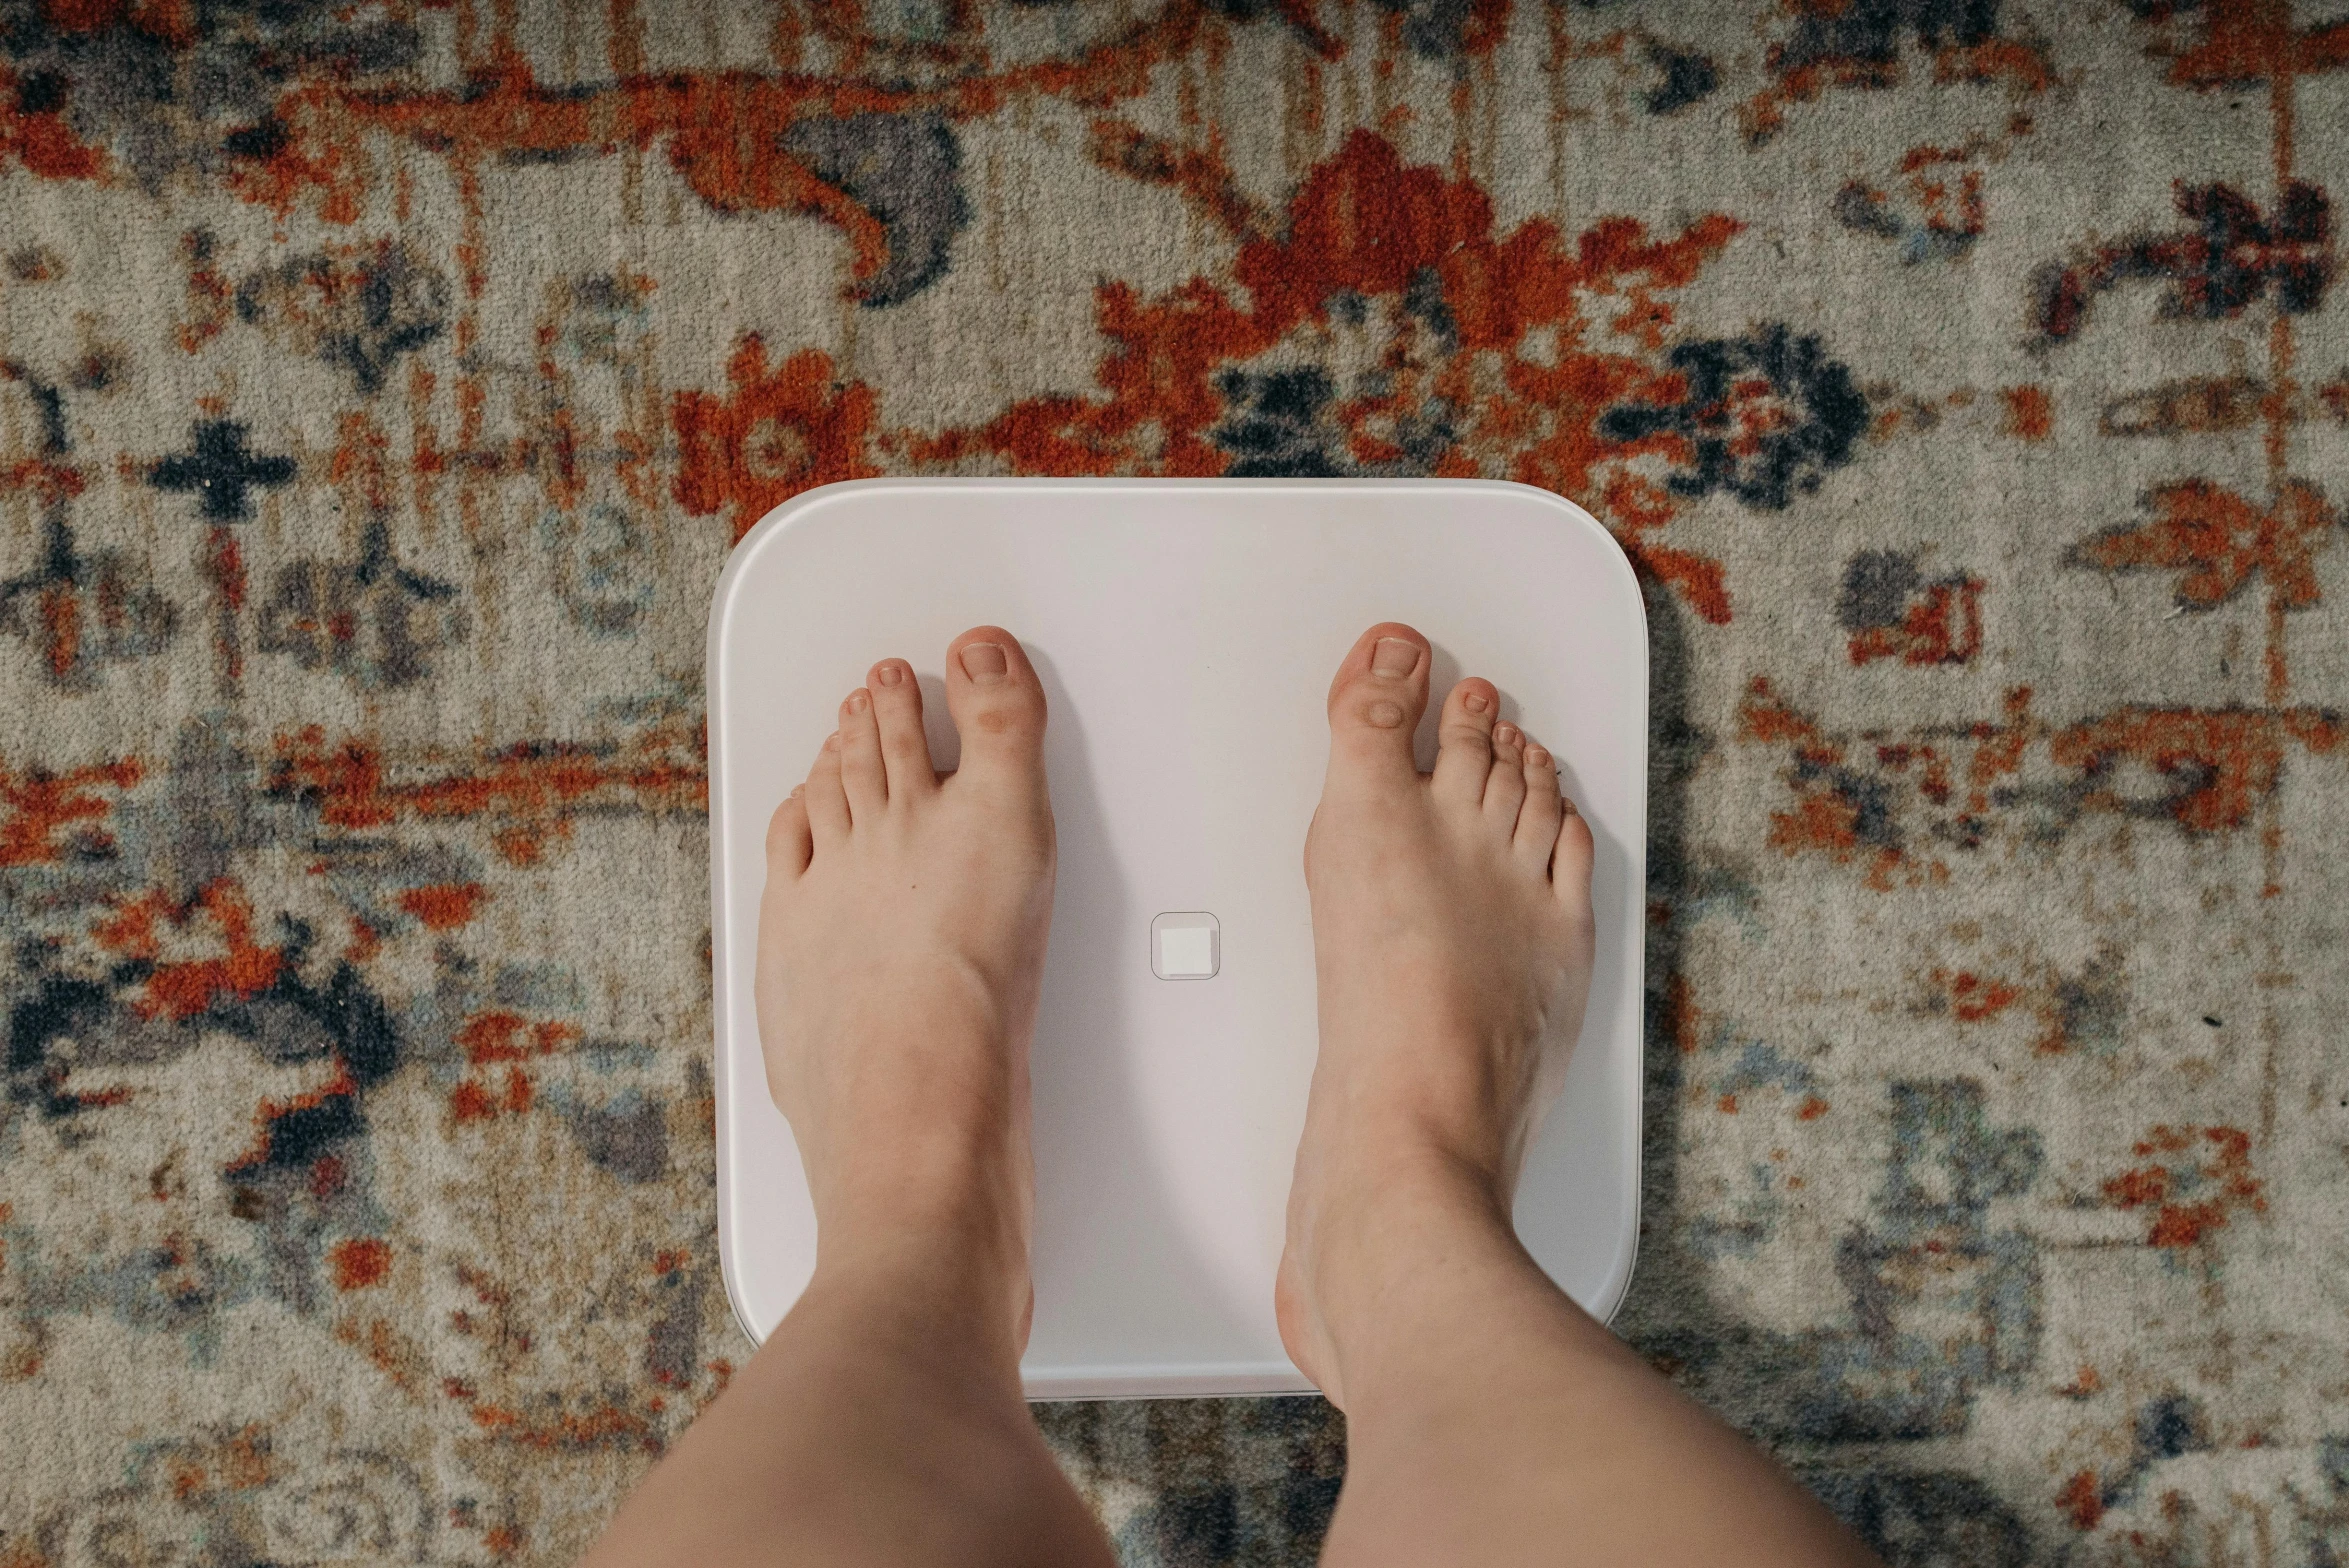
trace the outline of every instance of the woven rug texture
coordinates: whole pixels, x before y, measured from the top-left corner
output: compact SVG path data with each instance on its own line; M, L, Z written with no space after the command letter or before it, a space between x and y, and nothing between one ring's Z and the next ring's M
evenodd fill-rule
M1646 584L1655 665L1645 1239L1619 1333L1793 1466L1897 1565L2292 1565L2349 1562L2348 719L2349 320L2330 193L2349 188L2349 17L2340 0L704 0L0 0L0 1552L0 1566L565 1563L749 1353L719 1285L714 1220L702 663L708 595L734 540L772 506L817 484L875 474L1486 475L1558 490L1606 521ZM1343 1422L1317 1399L1045 1407L1053 1446L1133 1565L1310 1562L1344 1474Z

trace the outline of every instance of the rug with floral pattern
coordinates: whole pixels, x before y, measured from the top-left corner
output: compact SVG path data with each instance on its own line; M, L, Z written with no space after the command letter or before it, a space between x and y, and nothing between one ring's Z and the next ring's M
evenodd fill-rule
M2349 187L2349 9L2312 0L0 0L0 1566L565 1562L748 1353L716 1282L701 667L707 596L734 539L772 505L821 482L877 474L1490 475L1572 495L1609 524L1646 581L1656 662L1646 1240L1620 1333L1770 1446L1898 1564L2333 1565L2349 1559L2349 720L2340 503L2349 490L2349 319L2331 191ZM1343 1476L1343 1426L1317 1399L1050 1407L1045 1430L1134 1565L1308 1562Z

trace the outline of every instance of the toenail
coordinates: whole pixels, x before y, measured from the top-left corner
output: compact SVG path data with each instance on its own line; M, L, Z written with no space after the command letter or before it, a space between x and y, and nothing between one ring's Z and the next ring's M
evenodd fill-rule
M1463 696L1463 705L1470 713L1483 713L1491 707L1491 699L1480 691L1471 690Z
M828 735L822 747L826 751L837 751L840 746L840 733L836 731Z
M1504 722L1497 725L1494 731L1494 742L1503 745L1515 745L1521 737L1513 725Z
M1528 765L1537 768L1549 766L1552 760L1551 755L1543 748L1536 746L1528 749L1525 759Z
M1569 798L1562 798L1561 802L1563 811L1566 816L1576 816L1578 812L1574 802Z
M877 680L882 686L894 687L904 682L904 666L894 663L889 663L880 667L877 672Z
M1410 675L1416 668L1420 657L1420 650L1415 644L1399 638L1380 638L1375 645L1372 666L1373 674L1389 677L1402 677Z
M845 704L846 710L852 714L862 714L870 704L870 696L867 690L861 688L848 696Z
M1404 720L1404 708L1397 703L1383 701L1372 704L1363 711L1367 722L1376 727L1385 728L1398 727Z
M960 660L967 675L976 682L988 682L1005 677L1008 671L1008 656L1003 647L991 642L976 642L965 646L960 652Z

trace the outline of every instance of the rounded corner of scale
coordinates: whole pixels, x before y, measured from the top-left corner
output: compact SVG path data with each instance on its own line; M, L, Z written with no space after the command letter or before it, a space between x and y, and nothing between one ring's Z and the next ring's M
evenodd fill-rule
M710 618L712 653L716 650L725 609L753 558L774 538L806 520L812 514L844 499L851 492L890 488L905 483L880 477L830 482L793 495L768 510L737 538L713 587Z
M1619 1265L1619 1271L1610 1289L1601 1292L1599 1299L1589 1304L1587 1309L1594 1318L1604 1326L1611 1326L1628 1296L1636 1276L1639 1259L1641 1215L1644 1207L1640 1193L1635 1186L1632 1197L1632 1219L1629 1238Z
M718 1249L721 1286L730 1311L738 1327L754 1347L762 1345L766 1336L758 1327L758 1318L746 1301L743 1286L737 1271L738 1249L724 1244L722 1239ZM721 1239L731 1231L735 1205L728 1171L722 1159L718 1173L718 1226Z
M721 1251L721 1279L730 1311L738 1328L755 1349L763 1345L765 1336L757 1329L755 1316L747 1309L740 1295L726 1254Z
M1611 1325L1630 1292L1636 1278L1640 1255L1645 1213L1644 1172L1645 1120L1643 1099L1635 1093L1631 1107L1631 1136L1628 1146L1629 1179L1627 1183L1628 1210L1623 1223L1615 1267L1608 1282L1593 1301L1585 1304L1586 1310L1603 1325Z
M1636 571L1620 540L1588 509L1573 498L1555 490L1517 480L1478 480L1469 482L1473 488L1498 493L1512 493L1563 514L1593 538L1593 543L1603 543L1607 554L1618 564L1617 584L1627 591L1630 602L1637 607L1643 631L1646 623L1646 607Z

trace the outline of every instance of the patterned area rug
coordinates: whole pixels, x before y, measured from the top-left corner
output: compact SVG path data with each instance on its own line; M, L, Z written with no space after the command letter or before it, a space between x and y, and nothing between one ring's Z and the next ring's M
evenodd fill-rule
M1605 518L1649 584L1657 677L1647 1240L1621 1332L1788 1460L1898 1564L2339 1564L2349 1552L2349 1081L2339 1044L2349 747L2339 499L2349 488L2349 352L2330 193L2349 180L2349 27L2337 0L1550 0L866 0L0 0L0 866L8 1093L0 1111L0 1565L565 1562L747 1353L716 1284L700 678L706 596L733 539L770 506L817 483L875 473L1482 474L1556 488ZM1343 1428L1318 1400L1053 1407L1041 1419L1133 1564L1309 1561L1343 1474Z

